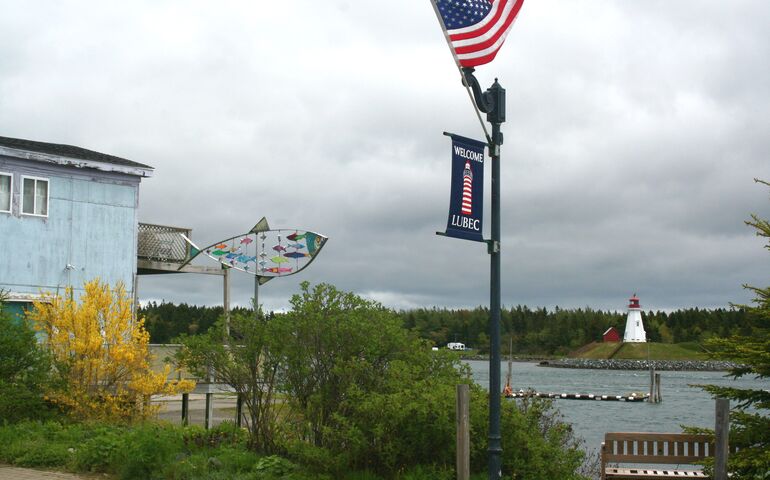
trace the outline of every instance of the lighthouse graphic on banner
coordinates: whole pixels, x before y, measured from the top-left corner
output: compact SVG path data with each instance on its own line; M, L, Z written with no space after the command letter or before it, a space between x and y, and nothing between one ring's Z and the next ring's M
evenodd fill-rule
M463 184L462 205L461 210L462 214L467 215L472 215L472 185L473 175L469 161L466 161L463 173Z

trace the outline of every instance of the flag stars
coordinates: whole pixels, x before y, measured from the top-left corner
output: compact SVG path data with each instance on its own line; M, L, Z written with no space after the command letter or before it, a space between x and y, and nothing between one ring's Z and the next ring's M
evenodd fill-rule
M491 0L435 0L447 29L455 29L467 27L476 24L488 14L491 8L492 4Z

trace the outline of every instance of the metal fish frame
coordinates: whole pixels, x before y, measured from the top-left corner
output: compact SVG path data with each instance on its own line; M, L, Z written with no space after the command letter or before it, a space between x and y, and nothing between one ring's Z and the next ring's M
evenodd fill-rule
M216 242L206 247L200 248L184 235L180 234L190 246L190 257L180 266L180 270L201 254L206 255L224 266L242 271L257 276L261 285L273 278L295 274L307 267L315 258L327 241L327 237L314 232L295 229L278 229L246 233Z

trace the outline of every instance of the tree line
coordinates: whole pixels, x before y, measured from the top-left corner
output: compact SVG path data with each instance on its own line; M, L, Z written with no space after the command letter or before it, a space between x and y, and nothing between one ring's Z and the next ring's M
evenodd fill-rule
M501 314L501 331L504 346L513 343L513 351L518 354L547 355L567 353L593 341L601 341L603 333L610 327L614 327L623 335L627 313L597 310L591 308L565 309L557 307L550 310L544 307L532 309L526 306L519 305L511 308L504 308ZM651 310L643 313L644 326L650 341L663 343L702 342L713 337L723 338L733 335L749 335L754 324L743 308L723 309L707 309L691 308L668 312ZM415 330L419 336L437 346L444 346L449 342L461 342L483 354L489 347L488 326L489 310L483 306L472 309L423 308L396 312L404 327ZM168 343L181 334L193 335L205 333L223 314L223 307L151 302L139 309L139 314L143 317L152 343ZM233 314L248 314L254 310L241 307L233 308Z
M504 346L512 342L513 352L520 354L565 354L593 341L601 341L603 333L610 327L614 327L623 335L627 313L596 310L591 308L565 309L557 307L551 310L544 308L531 309L526 306L519 305L511 308L504 308L501 313L501 333ZM660 311L649 311L642 314L648 340L663 343L700 342L712 337L725 337L735 334L748 334L751 330L752 322L743 309L704 309L694 308L670 312ZM472 310L422 309L400 312L406 327L415 329L420 335L439 347L455 340L483 353L489 349L489 339L487 329L489 310L482 306Z

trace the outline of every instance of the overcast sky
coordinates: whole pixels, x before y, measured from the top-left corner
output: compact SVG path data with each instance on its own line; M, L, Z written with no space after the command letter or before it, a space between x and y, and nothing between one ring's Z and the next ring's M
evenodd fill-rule
M481 139L483 134L428 0L352 1L40 1L0 0L0 135L79 146L152 165L156 173L140 185L140 221L193 228L193 240L202 245L247 231L264 215L273 227L309 229L329 236L329 242L313 264L298 275L272 281L259 290L265 308L284 309L301 281L328 282L399 309L425 306L470 307L489 304L489 258L483 244L435 236L447 223L451 151L443 130ZM623 309L630 294L638 293L645 309L713 307L750 300L740 284L768 285L770 256L744 220L752 213L770 217L769 189L753 183L754 176L770 180L770 1L667 0L639 2L623 0L527 0L497 59L476 71L484 88L497 77L508 92L502 156L502 304ZM190 274L140 277L140 298L213 305L222 302L221 279ZM247 304L252 294L252 277L233 271L232 303Z

